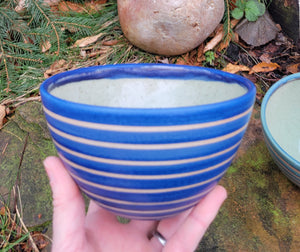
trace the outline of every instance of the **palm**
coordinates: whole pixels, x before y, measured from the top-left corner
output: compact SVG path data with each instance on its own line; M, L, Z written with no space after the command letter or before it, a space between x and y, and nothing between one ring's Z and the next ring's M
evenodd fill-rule
M54 214L53 217L53 245L52 250L56 252L63 251L94 251L109 252L128 251L132 252L149 251L194 251L206 230L215 217L219 209L226 197L226 190L220 186L216 186L197 206L174 217L163 220L159 222L153 221L141 221L133 220L127 224L121 224L114 215L98 206L92 200L86 215L84 201L79 189L58 158L54 157L50 157L45 160L44 164L49 177L53 195ZM152 230L158 230L168 240L164 248L155 237L151 237Z

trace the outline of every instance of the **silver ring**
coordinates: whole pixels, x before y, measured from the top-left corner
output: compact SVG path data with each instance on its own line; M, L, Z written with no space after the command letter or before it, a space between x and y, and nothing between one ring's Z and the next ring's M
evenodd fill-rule
M156 230L153 232L153 237L156 237L163 247L164 246L165 246L167 241L166 240L162 234Z

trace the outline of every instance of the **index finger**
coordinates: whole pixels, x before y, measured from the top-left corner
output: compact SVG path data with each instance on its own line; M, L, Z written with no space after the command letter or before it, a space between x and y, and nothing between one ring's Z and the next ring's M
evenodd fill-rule
M194 251L205 233L207 229L212 222L216 216L220 208L224 201L227 197L227 193L224 187L217 185L207 196L203 198L200 202L192 211L181 226L175 233L167 242L164 251Z

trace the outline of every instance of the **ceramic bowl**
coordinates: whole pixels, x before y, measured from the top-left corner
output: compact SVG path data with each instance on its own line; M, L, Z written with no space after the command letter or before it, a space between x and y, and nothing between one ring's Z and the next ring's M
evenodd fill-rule
M211 69L197 67L157 64L123 64L84 68L62 73L51 77L42 84L40 90L44 110L49 129L60 157L81 190L102 207L118 215L136 219L162 219L176 214L193 206L214 187L223 176L235 155L245 131L252 111L256 90L254 84L243 77Z
M300 187L300 101L299 97L300 91L300 73L296 73L285 77L276 83L268 90L262 102L261 115L264 137L270 153L276 163L283 173L293 182Z

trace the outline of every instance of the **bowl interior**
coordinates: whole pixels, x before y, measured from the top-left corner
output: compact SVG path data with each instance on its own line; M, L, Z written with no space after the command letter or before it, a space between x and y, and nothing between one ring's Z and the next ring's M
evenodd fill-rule
M135 108L171 108L209 104L225 101L241 96L247 92L246 88L236 83L230 83L212 80L208 81L196 79L148 78L105 78L79 81L69 83L53 88L50 93L54 96L69 101L91 105L112 107Z
M42 85L41 89L43 94L47 93L56 98L62 101L69 101L77 104L92 105L115 108L139 108L143 109L154 108L176 108L215 104L237 100L254 91L253 85L240 76L231 74L217 70L198 67L191 67L174 65L152 64L127 64L110 66L93 67L75 70L56 75L50 78Z
M268 131L277 144L290 156L299 162L300 162L300 101L299 97L300 91L300 74L298 78L290 80L283 84L278 86L271 94L266 105L265 112L266 126L267 124Z

